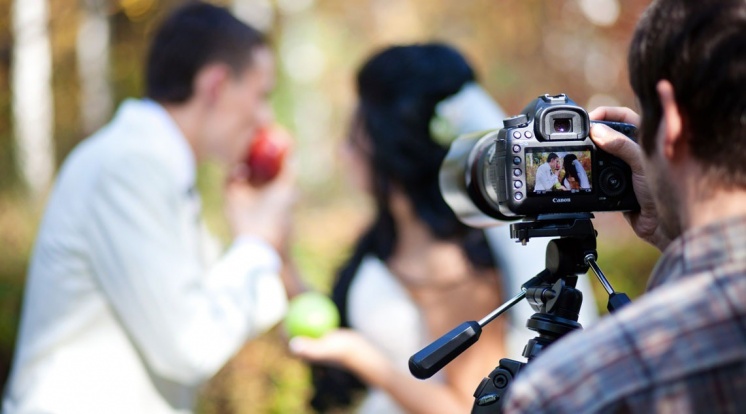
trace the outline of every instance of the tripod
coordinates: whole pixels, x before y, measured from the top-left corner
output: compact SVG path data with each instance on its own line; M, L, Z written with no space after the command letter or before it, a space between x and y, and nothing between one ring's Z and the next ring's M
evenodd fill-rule
M577 322L583 294L575 288L578 274L587 272L590 267L601 282L609 296L607 309L612 312L630 302L626 294L615 292L596 262L596 232L591 222L592 214L586 213L541 215L534 219L511 224L511 237L525 244L533 237L559 237L548 244L546 254L546 268L521 286L521 292L509 300L478 322L474 321L464 322L411 357L409 361L410 372L419 379L429 378L477 341L484 326L525 298L536 312L527 322L527 327L539 335L528 342L522 354L529 362L555 341L569 332L583 327ZM501 412L503 397L513 379L527 363L504 358L499 361L499 365L479 384L474 394L475 400L471 413L490 413Z

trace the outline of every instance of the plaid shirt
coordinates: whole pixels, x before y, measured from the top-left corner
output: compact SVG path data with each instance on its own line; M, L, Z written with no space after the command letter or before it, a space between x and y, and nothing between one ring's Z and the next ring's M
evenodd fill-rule
M655 268L646 294L622 310L606 317L586 331L573 332L554 344L526 367L511 385L504 409L506 413L528 412L579 413L746 413L746 215L689 231L670 245Z

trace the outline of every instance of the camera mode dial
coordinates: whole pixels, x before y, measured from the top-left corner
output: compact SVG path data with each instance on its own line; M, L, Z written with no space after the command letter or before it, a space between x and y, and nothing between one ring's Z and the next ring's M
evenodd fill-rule
M522 114L505 119L504 119L503 123L505 128L509 128L522 127L528 125L528 119L525 114Z

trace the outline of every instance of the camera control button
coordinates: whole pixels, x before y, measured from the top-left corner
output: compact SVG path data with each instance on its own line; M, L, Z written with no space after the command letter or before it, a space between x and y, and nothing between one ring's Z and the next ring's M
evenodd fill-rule
M513 145L512 149L514 153L519 153L521 150L521 146L516 144L517 145Z
M514 195L514 199L518 201L519 201L523 199L523 193L519 192L516 192Z
M524 133L524 137L528 139L532 138L533 136L533 135L531 131L527 131Z
M521 175L522 173L521 169L517 168L513 170L513 175L517 177Z
M520 165L522 160L521 159L520 157L516 156L514 156L513 159L513 164L516 165Z
M521 180L520 182L519 180L513 183L514 188L518 189L521 188L522 188L523 184Z
M514 131L513 133L513 137L516 139L520 139L521 137L522 136L520 131Z

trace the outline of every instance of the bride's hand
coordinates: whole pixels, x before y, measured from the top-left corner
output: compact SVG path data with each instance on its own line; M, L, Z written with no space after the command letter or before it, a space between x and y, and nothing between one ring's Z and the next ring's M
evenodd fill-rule
M391 363L382 352L356 331L348 329L338 329L328 333L322 337L317 339L306 337L294 337L289 344L290 351L295 355L310 362L325 363L341 366L351 371L373 387L383 379L391 367Z

